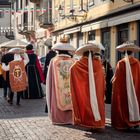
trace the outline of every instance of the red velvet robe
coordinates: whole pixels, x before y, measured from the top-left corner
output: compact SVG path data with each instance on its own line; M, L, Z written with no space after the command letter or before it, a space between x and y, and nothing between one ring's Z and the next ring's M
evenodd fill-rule
M88 58L86 57L82 57L81 59L74 64L71 68L71 89L73 108L73 116L74 124L77 125L89 128L104 128L105 124L105 117L104 102L105 84L104 72L103 71L101 61L97 58L93 58L94 75L95 79L96 93L98 103L99 111L101 118L101 120L99 121L95 121L91 107L90 101L89 86L88 66Z
M140 125L140 121L134 122L129 121L129 117L128 102L127 98L126 81L126 77L125 60L123 59L119 61L117 65L115 74L113 80L112 98L111 115L112 126L118 129L125 129L129 127L135 126L136 125ZM134 85L138 102L140 109L140 90L139 86L140 82L140 64L138 60L132 57L129 57L130 64L133 77Z

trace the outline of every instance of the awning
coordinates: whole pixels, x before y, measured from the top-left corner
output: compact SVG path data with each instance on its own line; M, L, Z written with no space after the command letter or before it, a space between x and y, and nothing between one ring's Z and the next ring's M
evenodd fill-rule
M36 37L37 39L45 37L45 33L46 29L40 28L36 30Z
M70 29L64 30L64 34L68 34L75 33L80 31L80 27L74 27L76 28L72 28Z
M113 18L110 18L108 22L108 27L117 25L130 22L138 20L140 20L140 10L138 11L133 12L126 14L122 14L121 16L117 16Z
M93 30L104 28L108 26L108 20L103 20L101 21L92 23L82 26L82 28L81 32L87 32Z

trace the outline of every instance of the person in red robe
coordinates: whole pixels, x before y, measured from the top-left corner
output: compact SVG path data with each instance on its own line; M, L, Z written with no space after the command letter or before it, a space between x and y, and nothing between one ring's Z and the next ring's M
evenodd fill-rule
M140 51L140 48L135 46L133 43L125 43L117 47L117 50L123 52L125 52L125 57L120 60L117 64L115 72L112 83L112 95L111 114L111 123L114 128L119 129L123 129L121 130L127 129L133 127L138 127L136 126L140 125L140 91L139 87L140 79L140 64L138 60L132 56L132 52Z
M79 60L74 63L70 70L71 73L70 78L71 92L73 108L73 117L74 125L82 126L86 128L93 129L103 130L105 126L105 107L104 103L105 85L105 79L101 61L94 53L99 51L100 47L97 43L96 41L92 41L81 47L76 50L76 54L82 56Z
M52 58L48 68L48 71L46 81L46 98L48 109L48 114L53 124L72 124L72 105L70 87L70 74L69 70L71 66L74 62L74 60L69 53L69 51L74 51L75 49L67 42L68 38L69 37L65 35L61 37L61 42L55 44L52 48L53 50L58 51L58 54L53 58Z

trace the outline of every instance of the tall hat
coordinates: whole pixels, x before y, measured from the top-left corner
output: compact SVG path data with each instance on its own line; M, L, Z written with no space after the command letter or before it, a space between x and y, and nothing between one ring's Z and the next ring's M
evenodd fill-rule
M71 51L75 51L75 48L71 45L70 44L69 42L68 44L69 38L69 36L67 35L62 35L60 38L60 42L55 44L52 48L54 50L60 50Z
M128 51L136 52L140 51L140 47L137 46L133 43L127 41L127 42L124 43L116 47L116 50L121 52Z
M83 53L87 51L98 52L101 50L104 50L104 48L102 44L101 43L97 43L94 39L94 41L88 41L88 43L78 48L75 53L78 55L83 55Z

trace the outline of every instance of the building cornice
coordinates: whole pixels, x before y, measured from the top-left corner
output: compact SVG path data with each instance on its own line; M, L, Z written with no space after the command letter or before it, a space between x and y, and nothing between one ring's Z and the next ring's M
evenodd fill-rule
M61 32L64 30L65 30L76 27L80 27L86 24L97 22L103 20L104 20L117 16L122 15L123 12L124 14L134 11L136 11L140 9L140 3L139 2L134 4L133 4L125 6L124 6L121 8L114 10L113 10L106 14L97 18L89 20L90 21L86 21L78 24L78 23L71 26L67 26L67 27L61 29L55 30L51 33L55 33L53 34Z

